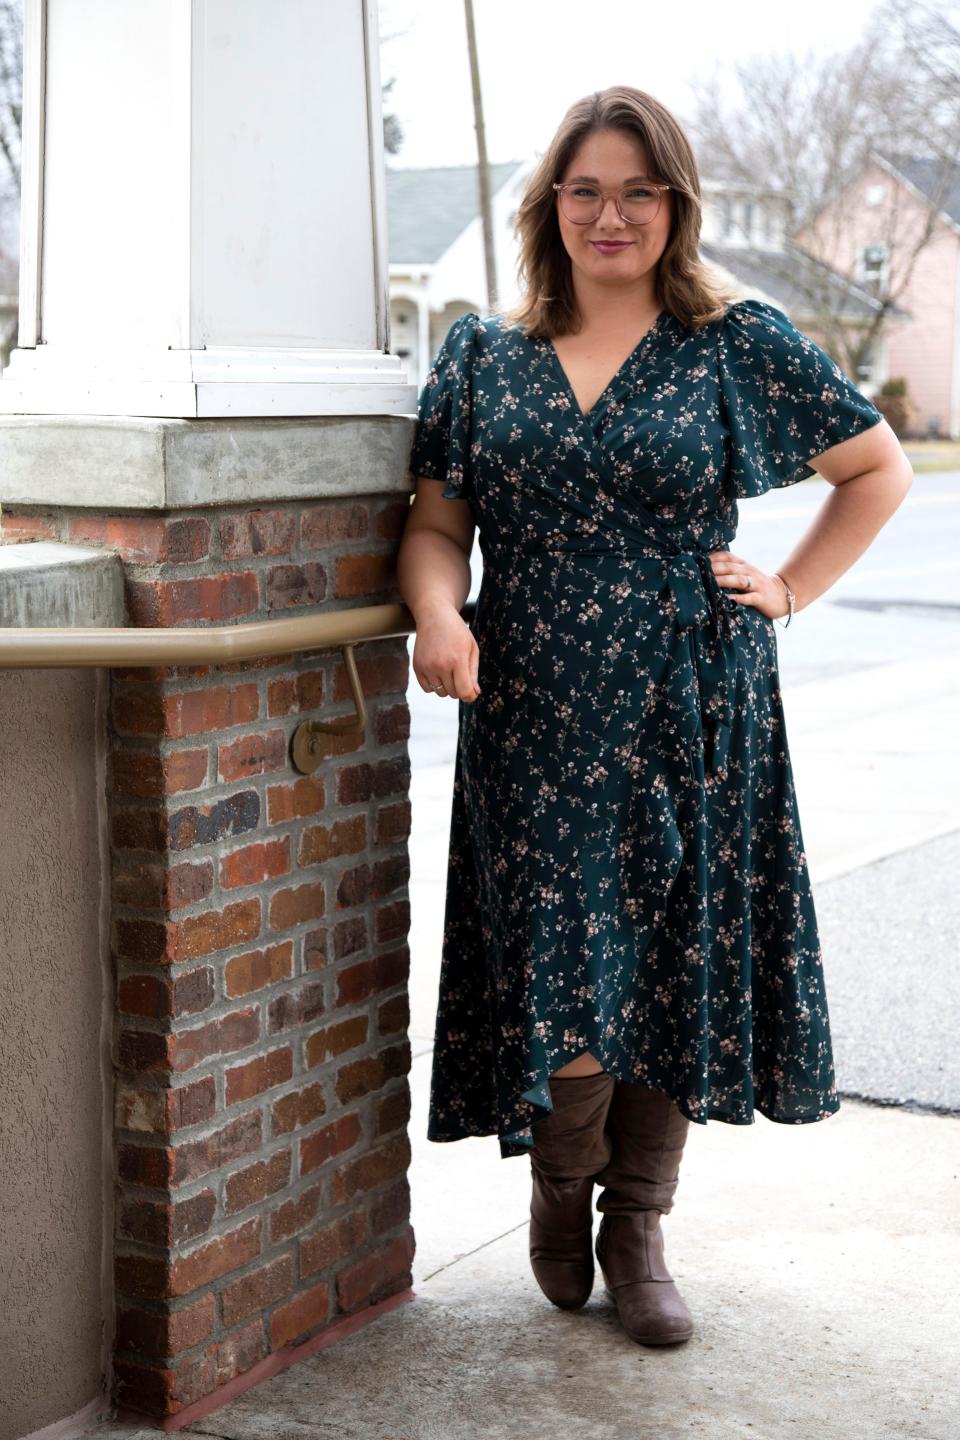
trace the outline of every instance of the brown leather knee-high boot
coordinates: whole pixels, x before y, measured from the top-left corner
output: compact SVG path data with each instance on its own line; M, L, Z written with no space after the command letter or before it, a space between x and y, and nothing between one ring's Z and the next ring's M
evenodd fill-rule
M611 1149L604 1126L615 1083L614 1077L602 1071L582 1076L549 1076L549 1083L554 1109L532 1124L531 1168L533 1184L530 1213L529 1250L532 1271L543 1293L559 1308L574 1309L584 1305L592 1292L594 1277L592 1234L594 1174L610 1160Z
M689 1339L694 1329L692 1316L665 1265L660 1217L672 1210L683 1149L690 1123L671 1098L661 1091L617 1080L606 1121L611 1144L611 1159L595 1179L603 1187L596 1204L602 1215L596 1242L596 1253L604 1278L606 1292L616 1303L621 1324L630 1338L644 1344L665 1344Z

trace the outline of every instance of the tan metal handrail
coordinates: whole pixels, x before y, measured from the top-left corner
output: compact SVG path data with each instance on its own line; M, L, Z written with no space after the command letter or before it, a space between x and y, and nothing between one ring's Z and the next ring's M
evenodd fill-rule
M24 668L139 667L191 664L216 665L295 652L341 648L355 709L353 715L328 721L306 720L299 725L291 740L291 759L300 773L310 773L323 761L324 737L364 730L368 715L352 648L357 642L404 637L416 630L412 614L404 604L382 604L281 619L201 627L42 627L0 628L0 669ZM461 608L462 617L469 622L477 604L469 601Z
M329 648L363 640L395 638L411 633L415 628L411 612L402 604L382 604L288 618L223 625L160 628L56 627L0 628L0 668L128 667L206 663L214 665L304 650Z

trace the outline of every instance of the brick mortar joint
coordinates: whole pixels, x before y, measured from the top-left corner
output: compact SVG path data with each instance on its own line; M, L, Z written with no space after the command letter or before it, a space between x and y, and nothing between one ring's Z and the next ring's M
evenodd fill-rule
M222 1057L215 1068L196 1078L199 1082L212 1078L215 1083L230 1070L283 1050L292 1050L294 1069L291 1077L248 1099L219 1105L214 1116L173 1130L147 1131L115 1126L117 1142L146 1152L183 1150L219 1136L224 1129L251 1116L259 1116L268 1132L256 1150L230 1159L206 1173L208 1179L241 1162L255 1163L257 1158L267 1159L349 1114L369 1111L386 1096L409 1090L409 1068L387 1077L375 1088L340 1102L334 1087L341 1070L365 1060L375 1060L390 1052L412 1051L411 1041L400 1030L387 1035L376 1035L312 1068L301 1068L297 1056L298 1032L290 1032L291 1039L233 1062L235 1057ZM273 1108L277 1102L315 1086L321 1086L325 1109L307 1123L272 1134ZM154 1188L181 1198L184 1192L205 1177L198 1177L181 1185L166 1185ZM173 1095L190 1088L190 1082L180 1086L154 1085L150 1092L160 1096ZM117 1089L138 1091L149 1087L122 1085Z
M283 1190L256 1202L237 1215L221 1216L202 1236L163 1244L154 1244L121 1236L115 1236L116 1260L188 1261L219 1241L253 1229L260 1222L261 1248L257 1255L187 1293L195 1299L202 1293L217 1292L290 1251L295 1254L300 1244L345 1219L361 1208L368 1214L376 1201L382 1198L405 1177L394 1174L362 1190L362 1204L358 1206L356 1194L335 1205L330 1205L303 1230L277 1241L269 1241L269 1226L262 1223L288 1198ZM322 1166L298 1178L297 1184L306 1190L329 1181L333 1173L401 1142L400 1150L410 1148L409 1135L399 1129L356 1155L348 1153L329 1157ZM129 1297L134 1300L151 1298L155 1304L166 1305L175 1300L186 1301L187 1297ZM362 1249L347 1258L362 1257ZM409 1224L409 1218L397 1224ZM118 1297L127 1293L118 1290Z
M385 1229L379 1230L356 1250L315 1271L303 1273L298 1263L299 1251L303 1244L356 1213L359 1207L354 1206L335 1218L324 1216L307 1229L271 1246L242 1265L184 1295L158 1298L134 1296L124 1298L147 1313L159 1316L182 1313L208 1294L218 1298L235 1285L286 1259L290 1259L294 1272L294 1288L288 1294L268 1302L266 1306L250 1311L238 1324L243 1325L256 1316L269 1314L275 1305L286 1303L300 1291L313 1288L325 1278L334 1281L342 1269L364 1262L396 1241L414 1233L409 1213ZM384 1185L397 1184L395 1177ZM362 1209L368 1214L370 1207L365 1204ZM232 1325L225 1328L230 1332L237 1327Z

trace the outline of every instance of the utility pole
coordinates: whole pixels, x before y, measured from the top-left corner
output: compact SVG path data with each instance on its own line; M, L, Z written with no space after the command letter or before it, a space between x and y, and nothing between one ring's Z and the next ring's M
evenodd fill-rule
M487 156L482 97L472 0L464 0L477 143L479 204L482 227L487 289L487 309L492 313L497 307L497 277L490 189L490 180Z

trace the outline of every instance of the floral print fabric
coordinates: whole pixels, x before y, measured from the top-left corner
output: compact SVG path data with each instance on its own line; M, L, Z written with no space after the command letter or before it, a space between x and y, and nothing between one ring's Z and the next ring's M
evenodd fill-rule
M532 1120L551 1109L548 1075L588 1048L614 1076L666 1091L690 1120L812 1122L838 1110L822 959L781 705L774 623L718 586L708 555L737 536L737 501L814 474L809 460L882 418L833 361L772 304L745 299L696 332L663 310L586 416L581 412L550 340L469 311L450 327L421 389L409 473L444 481L443 497L469 502L477 527L484 572L472 626L479 648L479 698L460 704L428 1138L438 1141L497 1134L502 1158L530 1152Z

